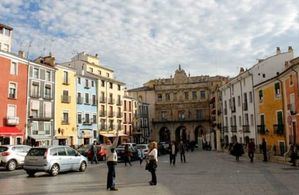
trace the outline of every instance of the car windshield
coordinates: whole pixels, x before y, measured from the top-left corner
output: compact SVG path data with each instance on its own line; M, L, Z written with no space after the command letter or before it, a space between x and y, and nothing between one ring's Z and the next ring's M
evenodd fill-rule
M0 146L0 152L4 152L8 150L8 147L2 146Z
M46 148L32 148L28 153L27 155L30 156L44 156L44 155L47 150Z

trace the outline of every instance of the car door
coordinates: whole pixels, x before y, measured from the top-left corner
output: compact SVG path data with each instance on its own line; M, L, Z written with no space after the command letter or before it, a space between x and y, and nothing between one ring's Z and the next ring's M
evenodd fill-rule
M18 165L22 165L24 164L24 160L27 153L27 152L24 151L24 146L15 146L11 149L14 151L14 156L17 161Z
M68 159L68 163L69 163L71 167L70 169L73 170L78 170L80 166L81 156L79 155L78 154L75 150L69 147L66 148L66 149L69 161Z
M70 162L68 157L67 155L66 148L64 147L59 147L58 149L57 147L58 153L58 162L60 166L60 170L62 171L66 171L71 169L71 164L68 162Z

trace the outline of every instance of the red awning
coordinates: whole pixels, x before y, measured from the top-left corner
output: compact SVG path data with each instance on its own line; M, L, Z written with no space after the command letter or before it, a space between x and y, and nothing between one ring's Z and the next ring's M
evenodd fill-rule
M15 127L0 127L0 136L19 136L17 135L23 136L23 132L17 128Z

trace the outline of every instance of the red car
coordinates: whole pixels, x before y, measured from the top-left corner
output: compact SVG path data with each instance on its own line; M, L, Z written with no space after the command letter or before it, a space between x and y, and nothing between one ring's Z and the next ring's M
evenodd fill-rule
M107 154L106 150L102 149L102 147L101 147L102 145L96 145L97 149L97 159L100 161L106 160L106 154ZM93 153L90 148L87 153L87 157L89 161L90 160L91 161L93 157ZM90 147L91 149L91 146Z

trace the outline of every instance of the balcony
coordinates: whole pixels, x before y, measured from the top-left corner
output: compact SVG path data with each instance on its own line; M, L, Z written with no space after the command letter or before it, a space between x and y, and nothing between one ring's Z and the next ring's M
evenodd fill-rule
M65 85L70 85L69 80L67 79L65 80L64 80L62 84Z
M114 117L115 115L115 113L113 112L109 112L108 115L108 117Z
M86 89L90 89L90 87L87 83L84 87Z
M70 123L69 124L69 119L62 119L61 124L62 125L69 125Z
M114 104L115 100L111 98L109 98L108 103L109 104Z
M245 103L243 103L243 110L246 111L248 110L248 106L247 102Z
M283 135L284 133L284 125L282 124L274 124L273 127L274 133L278 135Z
M99 101L101 103L106 103L106 98L105 97L101 97Z
M121 113L117 113L117 118L122 118L123 116L123 114Z
M122 106L123 105L122 101L117 101L116 105L118 106Z
M83 125L92 125L92 121L88 119L89 120L84 120L83 123Z
M61 98L61 103L70 103L71 101L71 96L62 95Z
M262 135L265 135L266 134L266 130L265 125L257 125L257 132Z
M100 115L99 113L100 117L105 117L106 115L106 111L100 111Z
M250 126L248 125L243 125L243 132L246 133L250 133Z
M15 117L7 117L6 120L6 124L10 126L15 126L19 124L19 117L13 116Z
M49 100L53 99L51 95L47 94L49 95L45 94L47 95L44 95L44 99Z
M49 115L51 116L45 116L47 115L42 116L42 114L38 115L33 115L29 116L30 120L39 121L50 121L52 118L52 114Z
M237 131L237 126L231 126L231 132L236 133Z
M110 125L108 128L109 131L113 131L114 129L114 125Z
M228 133L228 127L227 126L223 126L223 132Z
M31 96L29 97L34 98L39 98L41 96L37 93L33 93L29 95Z
M105 125L101 125L100 128L101 131L107 130Z
M8 97L10 99L16 99L16 94L12 94L10 93Z

